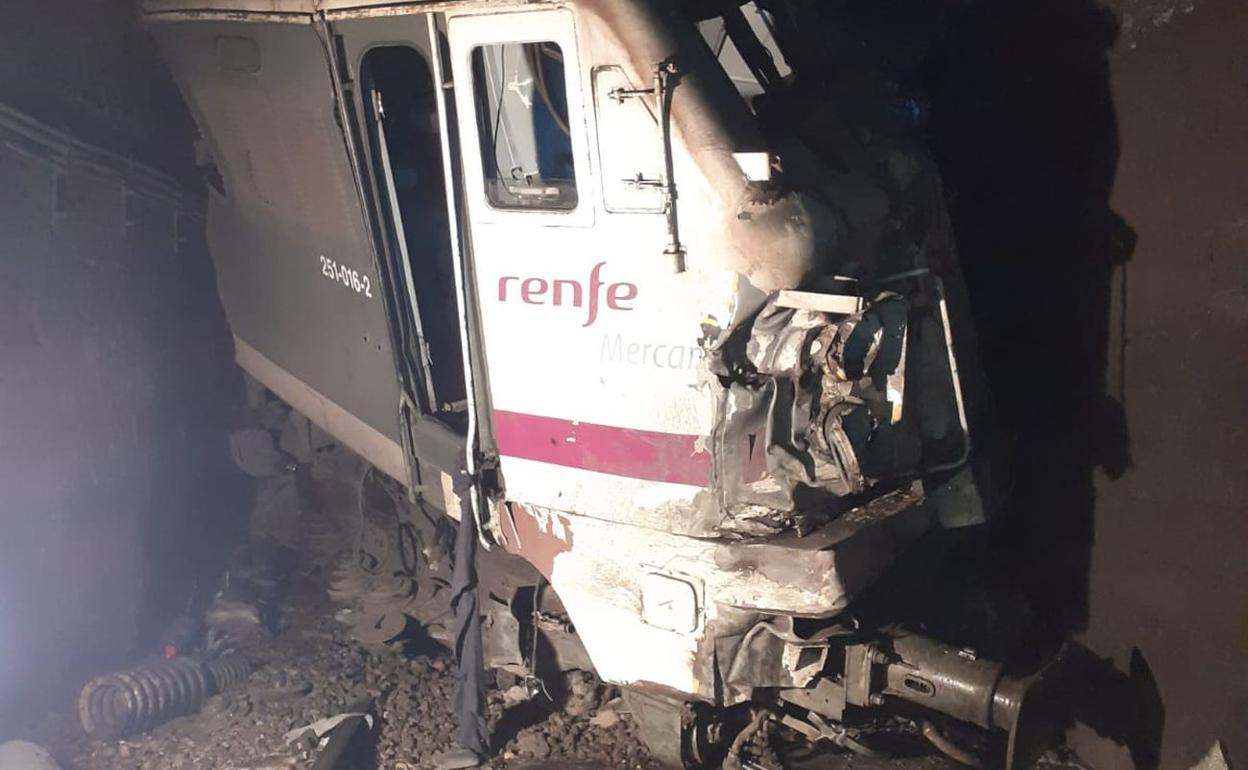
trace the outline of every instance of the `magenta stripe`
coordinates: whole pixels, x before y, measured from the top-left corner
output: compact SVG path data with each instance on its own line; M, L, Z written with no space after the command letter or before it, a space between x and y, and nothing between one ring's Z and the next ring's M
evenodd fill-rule
M684 484L705 487L709 483L711 468L710 453L697 448L698 436L622 428L505 411L495 410L493 414L495 435L500 455L640 479Z

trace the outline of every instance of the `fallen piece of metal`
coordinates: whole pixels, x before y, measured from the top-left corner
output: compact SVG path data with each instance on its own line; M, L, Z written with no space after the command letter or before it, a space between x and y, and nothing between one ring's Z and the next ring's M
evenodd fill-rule
M93 737L110 740L144 732L174 718L198 712L207 698L242 683L251 673L251 664L241 657L229 656L217 660L201 662L186 658L176 658L102 676L87 683L81 692L78 705L80 720L85 731Z
M373 716L369 713L373 705L371 699L356 703L350 712L331 718L334 724L325 731L329 734L324 738L324 743L310 770L339 770L350 748L355 745L358 737L372 729L374 722ZM331 720L322 720L311 727L315 730L318 725ZM318 731L318 737L326 735Z
M365 709L353 710L328 717L289 731L285 734L284 739L286 744L293 747L306 740L313 740L318 742L348 720L358 717L366 721L370 729L373 721L372 715Z

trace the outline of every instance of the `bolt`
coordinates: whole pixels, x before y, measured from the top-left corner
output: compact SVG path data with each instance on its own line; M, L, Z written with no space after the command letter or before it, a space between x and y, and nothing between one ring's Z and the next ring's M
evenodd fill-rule
M870 659L873 664L885 664L889 662L889 657L887 653L882 650L873 647L870 651Z
M885 702L884 696L878 693L874 693L869 696L869 704L876 707L883 706Z

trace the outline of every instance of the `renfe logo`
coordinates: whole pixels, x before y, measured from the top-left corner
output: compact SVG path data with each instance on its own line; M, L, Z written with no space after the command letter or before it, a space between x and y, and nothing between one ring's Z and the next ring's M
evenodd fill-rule
M504 276L499 279L498 298L500 302L507 302L516 295L516 285L520 302L533 305L588 307L584 328L592 325L598 318L600 297L605 297L606 307L613 310L630 311L634 309L630 302L638 296L638 288L634 283L620 282L604 284L601 275L606 262L598 262L590 272L587 291L580 281L572 279L549 279L536 277ZM509 294L509 284L515 284Z

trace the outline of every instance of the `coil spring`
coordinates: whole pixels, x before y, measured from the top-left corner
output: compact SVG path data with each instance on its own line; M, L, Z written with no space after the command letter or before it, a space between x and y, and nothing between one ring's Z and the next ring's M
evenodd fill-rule
M241 657L232 655L204 663L203 669L210 679L210 683L214 692L221 692L234 687L245 681L251 675L251 667L248 661Z
M243 659L230 656L203 664L187 658L177 658L103 676L89 682L82 690L78 703L80 720L85 731L94 737L110 740L144 732L171 719L198 712L206 698L240 683L250 675L250 665Z

